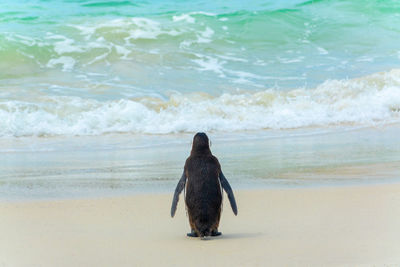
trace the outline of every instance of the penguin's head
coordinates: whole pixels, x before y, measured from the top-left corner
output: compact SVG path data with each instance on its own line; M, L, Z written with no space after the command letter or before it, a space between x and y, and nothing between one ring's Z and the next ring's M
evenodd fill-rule
M200 132L196 134L193 139L192 150L192 154L195 153L211 153L210 149L209 140L206 134L202 132Z

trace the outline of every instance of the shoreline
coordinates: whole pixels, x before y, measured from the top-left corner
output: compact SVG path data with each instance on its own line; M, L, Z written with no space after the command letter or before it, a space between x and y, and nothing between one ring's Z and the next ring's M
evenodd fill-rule
M245 187L233 188L234 192L240 192L247 193L265 191L306 190L331 189L361 188L379 186L400 186L400 176L396 178L382 179L356 181L332 182L315 183L301 184L302 183L287 185L280 184L274 185L263 185L260 187ZM70 196L41 198L37 197L25 198L0 198L0 204L37 203L46 202L69 201L87 201L121 199L144 196L153 197L171 195L171 199L175 188L168 189L162 189L158 191L143 191L137 190L124 193L107 193L103 194L99 193L94 194L90 194L86 196L79 195L75 196Z
M8 150L12 148L18 151L1 153L3 163L0 169L0 199L75 198L86 197L129 195L142 192L149 193L172 192L182 172L183 165L190 151L192 135L182 135L161 137L157 136L124 136L86 137L53 139L15 140L2 149ZM306 131L265 132L254 133L246 138L239 138L244 134L210 134L212 152L219 160L226 176L234 189L329 186L333 185L396 182L399 178L396 171L400 165L400 125L392 125L382 128L368 128L328 132L313 130L314 135ZM155 145L149 148L149 144Z
M149 266L173 266L180 265L199 266L204 264L223 266L261 266L267 263L276 266L294 265L299 266L363 266L400 264L400 194L400 183L396 184L342 187L278 189L244 191L234 190L239 212L237 218L233 215L225 194L220 229L222 237L208 239L204 241L191 239L185 236L189 228L181 195L176 215L172 220L168 214L173 194L143 195L109 198L41 201L17 203L0 203L2 218L0 222L0 265L17 267L22 266L130 266L134 265Z

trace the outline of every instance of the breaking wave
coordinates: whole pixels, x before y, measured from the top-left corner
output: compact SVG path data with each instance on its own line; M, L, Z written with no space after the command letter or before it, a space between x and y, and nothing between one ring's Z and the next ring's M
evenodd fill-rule
M59 135L99 135L109 133L134 133L163 134L183 132L210 131L234 131L268 129L286 129L319 126L320 127L347 124L362 125L366 126L400 121L400 69L377 73L357 79L347 80L332 80L326 81L314 89L301 88L287 91L270 90L243 92L213 96L206 93L172 94L166 99L148 97L102 101L78 97L58 96L41 96L31 101L11 100L0 101L0 136L36 136Z

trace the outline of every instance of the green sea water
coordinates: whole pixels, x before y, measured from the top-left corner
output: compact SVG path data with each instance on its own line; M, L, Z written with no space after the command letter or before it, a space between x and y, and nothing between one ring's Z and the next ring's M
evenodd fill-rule
M216 95L241 89L259 90L274 87L280 89L304 87L314 87L329 79L353 78L398 67L399 61L400 5L398 1L252 1L248 2L236 1L158 1L18 1L2 1L0 9L0 62L2 89L6 90L6 86L30 91L47 90L46 93L91 97L118 98L125 96L145 96L150 95L165 96L167 91L190 92L204 91ZM61 88L61 93L53 88Z
M396 111L400 108L398 89L400 54L400 5L398 1L242 1L133 1L74 1L70 0L50 1L18 1L2 1L0 10L0 136L43 135L91 135L112 132L153 133L194 132L198 130L213 130L218 131L291 128L362 122L373 125L376 121L391 122L398 119ZM385 73L377 78L348 83L345 79L360 78L378 72ZM378 99L359 116L353 115L372 99ZM113 115L104 121L104 113ZM183 125L188 120L193 127Z

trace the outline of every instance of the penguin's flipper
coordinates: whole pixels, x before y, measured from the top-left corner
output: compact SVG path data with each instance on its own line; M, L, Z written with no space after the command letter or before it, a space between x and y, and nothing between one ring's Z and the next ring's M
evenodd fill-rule
M176 211L178 200L179 202L179 195L185 187L186 181L186 176L184 171L176 187L175 192L173 198L171 209L171 217L174 217Z
M219 176L222 188L224 189L228 196L229 201L234 214L237 215L237 207L234 195L231 187L229 183L221 171Z

